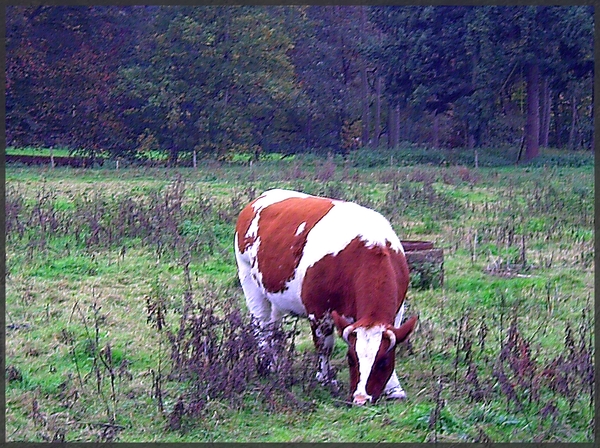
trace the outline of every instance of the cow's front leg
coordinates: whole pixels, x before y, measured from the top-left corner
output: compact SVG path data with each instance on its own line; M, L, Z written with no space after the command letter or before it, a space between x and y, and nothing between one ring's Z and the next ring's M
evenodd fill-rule
M338 384L336 378L336 373L330 363L330 359L334 345L334 324L330 314L328 313L318 320L313 314L308 315L311 326L313 336L313 340L319 359L319 369L316 375L317 380L323 384L330 384L337 388Z
M395 369L384 389L383 394L386 398L391 399L404 399L407 397L406 393L400 384ZM405 302L403 302L396 315L394 324L396 328L401 325L405 308Z
M400 384L395 370L394 370L389 380L384 389L383 395L388 399L404 399L407 397L406 393Z

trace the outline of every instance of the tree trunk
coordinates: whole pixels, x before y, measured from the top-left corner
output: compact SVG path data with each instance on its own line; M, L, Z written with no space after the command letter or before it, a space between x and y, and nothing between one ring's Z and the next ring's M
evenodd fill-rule
M552 138L553 146L558 147L564 146L565 143L560 131L563 127L564 120L560 105L561 103L560 98L560 94L556 92L552 92L551 106L552 112L553 117L554 117L551 129L552 133Z
M590 141L589 145L589 149L594 150L595 146L594 147L595 136L595 132L592 132ZM592 123L594 123L594 108L592 105L590 112L590 118ZM593 105L595 104L594 93L594 88L592 88L592 93L591 104Z
M546 109L546 104L547 96L546 98L547 83L547 79L544 77L540 77L540 93L539 98L540 120L540 130L539 141L540 147L547 147L547 143L544 143L544 131L546 122L546 118L547 118L545 113Z
M577 121L577 106L576 97L573 93L571 104L571 121L569 137L569 141L568 145L569 149L576 149Z
M367 73L366 62L363 58L360 63L361 83L362 118L362 145L366 147L369 143L369 129L370 131L369 114L368 82ZM366 19L365 6L360 6L360 37L362 42L365 35L366 23Z
M434 113L433 122L433 143L432 143L434 148L439 148L439 115L436 110Z
M361 118L362 124L362 131L361 136L362 142L362 146L367 146L369 143L369 130L370 126L369 119L369 111L368 90L368 86L366 69L363 62L361 69L362 86L361 90L362 104L362 114Z
M176 144L173 143L170 149L170 152L168 161L168 165L169 167L173 167L177 166L178 157L179 151L176 145Z
M395 135L394 146L396 149L399 145L400 139L400 103L396 104L395 113L395 119L394 123L395 129Z
M224 100L223 98L222 116L221 121L225 120L228 114L229 106L228 101L229 103L229 89L228 87L225 91ZM229 137L228 135L227 126L224 126L225 130L223 132L223 140L227 141Z
M540 147L549 147L549 135L551 115L551 93L549 87L547 78L543 78L541 84L540 107Z
M373 148L379 148L379 141L381 130L381 91L382 77L377 75L376 84L376 105L374 129L373 142Z
M388 118L388 149L392 149L394 147L395 133L396 128L395 127L395 107L391 104L389 105Z
M536 64L530 64L527 68L526 78L527 84L527 115L525 129L525 160L530 161L539 155L540 118L539 103L539 66Z

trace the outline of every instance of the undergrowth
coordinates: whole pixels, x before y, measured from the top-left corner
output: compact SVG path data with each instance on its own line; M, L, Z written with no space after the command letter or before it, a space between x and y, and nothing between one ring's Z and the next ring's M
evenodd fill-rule
M431 442L592 441L594 412L593 277L593 184L589 170L568 168L478 169L464 167L388 166L369 171L331 157L305 164L294 161L242 167L212 166L203 170L123 170L115 177L110 171L9 169L5 201L7 260L6 334L7 440L11 441L229 441L238 436L247 441L427 441ZM235 221L241 208L261 192L275 186L358 202L384 213L402 239L431 240L445 251L443 287L409 290L407 314L419 313L421 322L397 358L398 373L410 399L361 408L347 406L344 389L339 395L316 384L316 360L306 321L289 317L273 341L272 354L278 365L276 373L265 370L237 278L232 246ZM347 382L345 344L337 339L333 362L343 385ZM95 186L92 194L80 186L91 178ZM247 432L238 429L245 418Z

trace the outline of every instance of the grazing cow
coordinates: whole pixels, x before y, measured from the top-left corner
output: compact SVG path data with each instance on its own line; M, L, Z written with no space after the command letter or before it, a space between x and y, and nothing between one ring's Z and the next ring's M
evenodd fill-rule
M320 358L320 370L316 377L322 382L332 381L334 374L329 362L334 342L334 325L348 345L351 398L355 404L374 402L382 395L388 398L398 399L406 397L394 370L396 345L407 338L417 320L416 315L401 325L409 279L409 272L402 245L388 221L379 213L353 203L313 196L293 191L274 189L264 193L244 208L238 218L235 235L235 250L238 272L249 310L258 323L263 345L267 342L269 329L279 324L285 313L309 317L315 346Z

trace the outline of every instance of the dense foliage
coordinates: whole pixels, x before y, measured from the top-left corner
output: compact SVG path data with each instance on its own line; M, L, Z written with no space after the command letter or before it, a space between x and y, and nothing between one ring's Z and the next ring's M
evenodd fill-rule
M486 147L504 145L523 147L526 160L536 157L540 147L592 148L593 6L370 7L366 6L198 6L194 7L166 6L9 6L6 12L6 129L8 146L61 146L95 156L141 157L155 150L169 155L171 162L194 153L226 159L243 152L257 157L264 152L295 153L312 149L345 153L360 147L397 147L405 142L436 147Z

